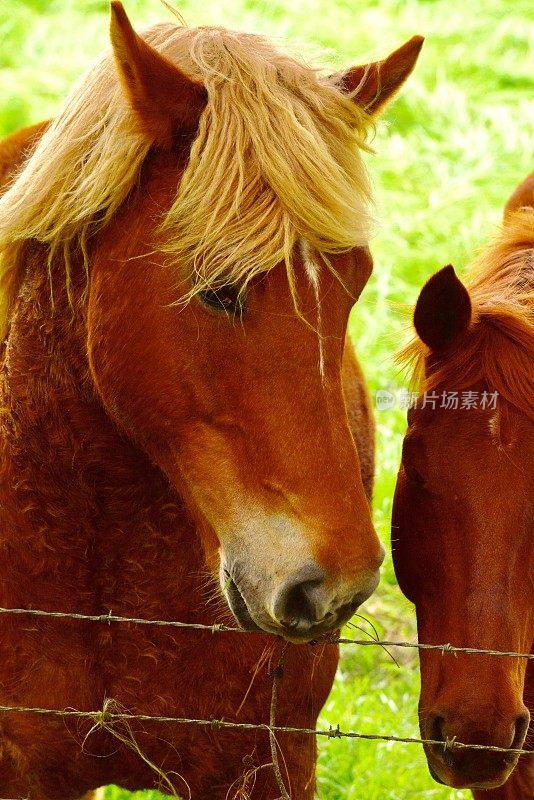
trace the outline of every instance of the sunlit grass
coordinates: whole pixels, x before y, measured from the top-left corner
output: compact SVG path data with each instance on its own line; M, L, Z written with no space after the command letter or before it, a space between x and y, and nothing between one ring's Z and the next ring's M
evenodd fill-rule
M428 37L416 72L379 127L374 144L377 155L369 159L377 194L377 225L372 244L375 266L373 276L351 319L350 327L372 390L403 385L390 360L399 344L406 321L398 308L414 302L421 285L432 272L450 261L461 271L499 219L503 203L521 178L533 169L534 113L534 9L531 0L490 0L468 3L458 0L330 0L285 0L175 0L189 24L222 24L312 44L327 51L334 64L344 65L371 57L381 57L416 32ZM0 6L0 134L52 115L69 86L107 42L107 0L4 0ZM340 725L342 730L417 736L418 657L411 651L394 652L402 667L398 667L381 648L345 646L336 683L318 726ZM411 800L417 798L461 800L471 795L436 785L428 775L422 749L417 745L342 740L320 741L319 794L322 800ZM378 448L375 511L376 527L389 550L391 500L404 426L404 414L399 409L377 412ZM413 610L397 589L389 555L380 589L364 610L385 637L415 639ZM155 0L125 0L129 14L138 26L167 18L167 11ZM106 800L120 800L124 793L110 787ZM155 800L157 792L143 793L144 800Z

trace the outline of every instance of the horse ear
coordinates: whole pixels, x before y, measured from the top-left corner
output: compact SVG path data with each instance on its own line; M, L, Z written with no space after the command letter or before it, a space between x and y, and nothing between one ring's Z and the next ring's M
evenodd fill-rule
M110 37L120 79L131 106L136 115L141 131L151 138L155 144L165 148L171 148L174 136L180 131L187 132L195 130L207 100L207 93L204 86L190 78L171 62L145 42L134 30L120 1L111 0L111 13Z
M411 73L415 65L425 38L417 34L383 60L364 65L354 66L340 75L340 84L342 89L348 93L354 93L353 98L356 103L364 108L370 114L377 114L389 103Z
M443 350L461 333L467 329L471 321L472 313L471 301L468 291L457 277L453 265L448 265L432 276L422 289L416 304L413 320L416 331L421 340L434 352Z

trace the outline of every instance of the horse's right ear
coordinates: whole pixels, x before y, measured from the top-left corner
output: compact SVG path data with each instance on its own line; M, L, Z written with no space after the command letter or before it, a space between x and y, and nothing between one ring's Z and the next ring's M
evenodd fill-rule
M136 115L140 129L158 146L170 148L177 133L195 130L208 98L205 87L186 75L176 66L144 41L134 30L120 1L112 0L111 9L110 37L120 79L130 104Z
M468 328L471 321L472 313L471 301L468 291L456 275L452 265L448 265L433 275L423 287L421 291L415 307L413 320L416 331L419 337L430 349L434 353L438 352L450 345L457 336Z

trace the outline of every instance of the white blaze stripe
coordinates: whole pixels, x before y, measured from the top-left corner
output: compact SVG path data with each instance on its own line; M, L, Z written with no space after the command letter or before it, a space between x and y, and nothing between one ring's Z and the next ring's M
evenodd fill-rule
M308 277L313 288L316 301L317 313L317 327L319 354L319 370L322 378L324 379L324 355L322 333L322 317L319 290L319 266L313 257L311 248L307 240L301 239L299 243L305 269Z

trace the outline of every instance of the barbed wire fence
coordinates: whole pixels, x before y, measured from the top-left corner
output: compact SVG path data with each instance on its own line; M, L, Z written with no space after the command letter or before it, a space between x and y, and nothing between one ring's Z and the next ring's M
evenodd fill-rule
M277 725L277 704L279 684L283 678L284 662L288 644L284 644L277 666L272 671L272 688L269 724L242 723L216 719L195 719L186 717L140 714L134 714L118 710L112 700L105 700L101 709L82 711L70 708L58 709L27 706L0 705L0 713L22 713L39 715L46 717L85 719L92 722L94 728L101 728L113 733L113 723L145 722L197 726L211 729L264 730L269 734L273 771L280 794L280 800L291 800L283 779L278 758L278 747L275 734L295 734L333 739L352 739L436 746L448 750L474 750L510 754L519 757L534 755L534 750L511 748L459 742L454 738L445 741L412 737L404 737L391 734L375 734L352 731L343 731L338 724L327 729L317 729ZM75 620L111 624L127 624L209 631L213 634L235 633L245 635L252 633L241 628L229 626L221 623L212 625L171 620L159 620L120 616L112 613L94 615L71 612L46 611L41 609L9 608L0 607L0 615L22 615L36 617ZM456 654L473 654L534 660L534 654L530 653L479 648L457 647L449 643L440 645L383 639L377 638L358 639L336 636L324 636L317 642L343 645L393 647L420 650L430 650ZM0 800L27 800L24 798L0 798ZM156 765L151 765L157 773L164 776Z

